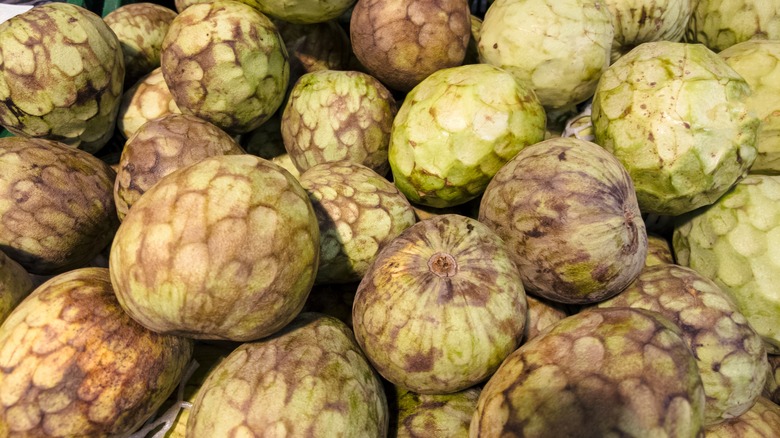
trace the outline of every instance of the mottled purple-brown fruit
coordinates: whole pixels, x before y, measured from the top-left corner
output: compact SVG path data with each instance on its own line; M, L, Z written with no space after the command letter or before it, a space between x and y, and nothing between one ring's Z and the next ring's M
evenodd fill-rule
M588 309L561 320L544 333L525 344L508 357L483 388L470 428L470 437L579 437L583 438L613 436L648 437L702 437L704 402L704 393L694 357L683 340L678 327L656 312L628 308Z
M338 319L316 313L303 313L275 336L266 340L242 344L214 369L204 383L194 402L187 427L187 438L242 436L341 437L368 438L386 436L388 425L388 407L382 384L356 343L352 331Z
M278 20L274 20L276 25L283 40L288 53L290 66L290 86L293 86L300 76L306 73L322 70L348 70L352 52L350 40L345 30L334 20L312 24L295 24Z
M176 103L183 113L197 116L214 124L232 135L250 132L269 119L283 102L289 79L289 64L286 50L276 28L269 18L251 6L233 0L218 0L189 6L173 20L162 45L161 64L163 75Z
M130 137L146 122L171 114L181 114L163 77L161 68L157 68L141 79L124 93L120 106L117 121L117 127L126 139Z
M17 305L33 290L33 281L29 274L25 271L23 267L0 251L0 325Z
M55 141L20 137L0 138L0 231L0 250L19 263L30 273L48 275L60 273L84 265L96 256L110 241L118 225L113 196L115 173L107 164L90 154Z
M155 333L137 324L119 306L111 286L108 270L103 268L82 268L62 274L41 285L16 308L0 328L0 435L27 437L127 436L149 419L179 383L192 353L192 342L184 338Z
M391 431L396 431L391 436L398 438L468 438L469 428L481 389L480 387L473 387L452 394L434 395L418 394L396 387L398 411L397 424L391 424Z
M104 21L117 36L123 53L126 72L125 77L125 84L133 85L143 76L160 67L160 55L162 43L171 23L178 13L161 5L149 2L134 3L123 4L105 16Z
M567 312L560 304L550 301L533 297L527 294L528 311L524 333L523 341L527 342L536 337L547 328L568 316Z
M648 243L648 251L645 263L646 266L652 266L664 264L674 264L674 258L669 240L664 237L649 231L647 237Z
M672 264L664 264L645 268L631 285L618 295L597 305L600 307L629 307L657 311L682 328L682 337L687 342L697 361L706 396L705 417L705 426L710 426L740 415L749 409L762 392L766 377L767 357L762 338L752 329L731 298L711 280L688 268Z
M293 87L282 115L281 130L285 147L297 168L302 172L317 164L345 160L363 164L383 176L389 172L388 149L393 121L397 111L397 105L390 92L375 78L365 73L350 71L321 70L303 75Z
M780 355L768 354L768 361L767 378L763 392L763 396L771 400L776 403L780 404Z
M486 226L473 219L457 215L441 215L415 224L388 244L379 254L359 285L353 308L353 324L358 342L377 371L394 385L422 394L443 394L457 392L477 384L493 373L507 356L518 347L522 339L527 307L522 281L503 241Z
M113 133L123 87L125 71L122 51L117 37L99 16L85 8L64 2L54 2L35 7L0 24L0 124L16 135L56 140L94 153L107 143Z
M316 283L344 283L360 281L382 248L416 222L414 211L408 201L393 184L366 166L347 161L318 164L301 175L300 182L308 194L318 219L321 239L320 244L320 259Z
M336 318L342 321L351 329L353 328L352 317L352 310L357 289L359 282L352 283L332 284L316 284L310 293L306 303L302 312L311 312L322 313Z
M245 154L244 150L226 133L209 122L190 115L172 114L150 121L139 128L125 143L119 162L114 188L115 203L118 216L122 220L135 202L160 179L176 170L212 156Z
M780 406L769 400L763 397L759 397L754 405L746 412L740 416L729 421L718 424L705 430L705 436L708 438L776 438L780 430Z
M645 226L640 214L632 181L625 169L616 158L596 144L574 138L553 138L525 148L497 172L485 190L480 206L479 219L506 241L528 292L557 302L579 304L601 301L617 294L634 280L644 266L647 252L647 240Z
M299 180L301 173L295 165L285 148L281 132L281 110L275 113L271 118L262 125L249 133L242 136L241 143L247 153L269 160L282 167Z
M306 193L295 178L280 167L261 158L246 154L213 156L178 170L162 178L137 201L124 219L115 236L109 259L112 281L120 304L135 319L148 328L164 333L184 335L198 339L255 340L272 334L288 324L301 310L313 284L319 259L320 236L316 216Z
M369 72L391 88L401 91L409 91L426 77L438 70L461 65L466 55L466 50L471 34L469 3L461 0L358 0L353 10L350 23L350 33L352 48L358 60L367 68Z

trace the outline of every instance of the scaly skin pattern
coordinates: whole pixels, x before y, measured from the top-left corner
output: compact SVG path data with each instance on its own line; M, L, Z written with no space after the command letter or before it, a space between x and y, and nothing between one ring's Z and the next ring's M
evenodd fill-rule
M398 406L399 410L397 422L395 426L396 434L390 436L398 438L427 438L434 437L463 438L468 437L469 428L481 389L477 387L473 387L452 394L438 395L430 395L418 394L404 390L398 388Z
M705 277L712 279L730 295L750 324L766 341L768 354L780 354L780 297L776 288L780 281L780 260L777 255L780 244L780 176L749 175L711 206L678 218L673 235L673 248L677 262L681 265L690 267Z
M134 204L117 231L109 258L112 282L121 305L135 319L147 327L160 332L184 335L198 339L255 340L278 331L299 313L313 284L319 260L320 235L315 214L306 193L294 177L269 161L249 155L223 155L207 158L163 177Z
M356 162L365 165L383 176L387 174L389 167L387 155L391 129L398 106L389 91L378 81L370 75L355 71L320 70L303 75L293 87L282 115L281 132L285 147L299 171L304 172L316 164L345 160Z
M680 41L685 33L689 18L693 12L695 0L603 0L611 14L615 31L612 47L611 63L641 43L657 41Z
M141 79L124 93L120 106L117 121L117 128L126 138L130 137L146 122L171 114L181 114L181 110L177 106L162 74L162 69L158 67Z
M525 148L498 172L485 190L479 210L479 220L489 226L506 242L512 256L519 269L527 292L556 302L576 304L592 303L614 296L634 280L644 266L647 252L646 230L638 208L633 186L626 171L615 158L598 145L574 138L553 138Z
M388 408L385 394L378 377L358 347L350 329L337 319L316 313L303 313L275 336L262 341L245 343L237 348L210 373L195 399L188 423L186 436L191 438L236 437L337 437L369 438L386 436L388 425Z
M592 117L596 142L615 155L628 170L634 182L642 213L676 216L714 202L747 173L756 158L756 135L760 120L748 109L746 101L751 92L748 83L717 55L701 45L662 41L645 43L618 59L602 76L593 98Z
M0 328L0 436L19 437L54 437L127 436L150 417L176 387L192 354L192 342L184 338L159 334L143 328L122 311L113 293L107 268L82 268L59 275L40 286L16 308Z
M549 327L569 315L562 306L554 302L537 298L527 294L528 312L524 333L523 342L527 342L536 337Z
M767 378L764 390L762 394L765 397L776 403L780 404L780 355L774 355L770 354L768 357L768 363L769 365L767 373Z
M761 337L752 329L731 298L712 281L700 275L691 269L677 265L664 264L646 268L632 284L617 296L598 304L598 307L629 307L651 310L663 314L682 329L682 337L688 344L696 359L706 395L705 426L710 426L741 415L749 409L761 393L766 379L767 355Z
M669 264L674 263L674 258L669 240L666 238L657 234L652 233L648 233L648 252L645 264L647 266L653 266L663 264Z
M706 429L705 432L707 438L776 438L780 429L780 406L765 398L759 397L751 409L739 417Z
M544 138L546 119L544 110L530 86L518 81L508 72L486 64L473 64L438 71L425 79L407 95L393 122L388 157L395 183L411 202L438 208L450 207L464 203L479 196L497 171L526 146L539 142Z
M112 191L115 177L114 171L102 161L88 153L55 141L18 137L0 138L0 241L0 249L31 273L46 275L56 274L84 265L96 256L110 241L118 225Z
M317 283L343 283L360 281L382 248L417 221L412 206L394 185L366 166L348 161L318 164L302 174L299 181L308 194L318 219L321 238L320 245L320 261L316 279Z
M749 173L780 174L780 102L780 82L772 79L780 76L780 41L766 40L752 40L736 44L718 53L721 58L741 76L746 80L752 91L751 95L746 100L746 106L755 113L762 120L758 130L756 145L758 153L756 160L749 170Z
M0 251L0 325L17 305L33 290L33 281L23 267Z
M498 437L595 437L615 436L640 437L702 437L704 393L694 358L676 327L658 313L630 308L608 309L589 309L560 321L542 335L525 344L509 356L483 388L470 427L470 436L483 438Z
M152 186L163 177L176 170L197 162L208 157L219 155L234 155L247 153L229 135L211 123L191 115L170 114L148 122L139 128L125 143L118 165L117 177L114 186L114 194L117 212L120 220L124 218L131 206Z
M160 67L160 54L163 40L170 26L177 13L169 8L150 2L124 4L111 12L104 17L104 21L117 36L121 45L126 72L125 83L132 85L141 77Z
M609 65L611 46L614 34L610 11L602 0L496 0L487 11L483 21L478 48L481 62L497 66L512 72L515 76L531 85L545 108L555 109L566 108L586 100L593 94L600 76Z
M122 92L125 71L122 51L117 37L99 16L84 8L66 3L50 3L37 7L0 24L0 123L14 134L56 140L94 153L107 143L113 133Z
M456 392L477 384L494 372L505 358L518 347L522 339L527 307L523 286L518 272L500 238L488 228L476 220L456 215L442 215L416 223L388 244L379 254L360 283L354 302L352 315L356 338L368 358L380 374L393 384L420 394L442 394Z
M462 65L470 36L470 12L468 3L460 0L358 0L351 15L350 34L353 52L362 65L374 76L391 88L401 91L409 91L426 77L439 70Z
M198 116L233 134L246 133L256 128L273 115L283 102L289 79L289 66L286 49L273 23L255 8L239 2L222 0L189 6L173 20L164 40L161 51L161 65L164 78L178 106L184 113Z
M305 73L322 70L348 70L350 59L352 55L351 43L346 31L336 20L311 24L295 24L279 20L274 20L276 25L283 40L288 53L290 66L290 83L291 87Z
M686 39L693 43L702 43L715 52L719 52L738 43L752 39L765 40L775 40L780 39L780 4L771 1L755 0L698 0L696 6L687 26Z

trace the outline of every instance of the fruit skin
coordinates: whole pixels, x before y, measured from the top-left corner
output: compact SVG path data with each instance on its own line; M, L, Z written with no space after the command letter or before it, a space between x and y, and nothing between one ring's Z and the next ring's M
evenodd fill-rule
M162 69L158 67L142 78L124 93L121 102L117 122L117 128L125 138L131 137L142 125L151 120L171 114L181 114L181 110L177 106L162 74Z
M488 9L483 20L478 47L480 61L508 70L521 80L529 83L546 109L564 109L585 101L593 94L600 76L608 66L614 33L611 15L605 3L599 0L496 0Z
M391 436L399 438L423 438L434 437L463 438L468 437L469 426L481 389L478 385L455 393L440 395L431 395L419 394L396 388L398 409L398 415L397 424L391 424Z
M315 313L303 313L276 335L265 340L243 344L215 367L203 384L194 402L187 426L187 437L257 436L322 437L338 436L359 438L382 437L386 435L388 424L388 410L386 397L379 379L356 344L353 334L344 323L335 318Z
M747 108L746 101L751 92L748 84L720 57L702 45L661 41L645 43L635 48L612 64L600 80L593 99L592 118L596 142L615 155L628 170L634 183L642 213L676 216L714 202L746 174L756 158L756 135L760 120Z
M281 131L285 147L296 167L301 173L318 164L346 160L362 164L383 176L389 171L388 148L391 128L397 111L397 105L389 90L371 75L355 71L320 70L302 75L292 89L282 114Z
M769 366L768 366L766 383L762 395L777 404L780 402L780 355L773 355L769 354L768 359Z
M702 275L713 280L730 295L750 324L765 340L768 353L773 354L780 353L780 298L776 292L780 279L780 261L776 255L780 245L780 176L749 175L712 205L677 218L672 241L676 259L680 265L690 267Z
M656 311L668 318L682 329L682 338L687 342L696 358L706 397L705 422L706 427L740 416L750 408L761 393L766 379L767 355L761 337L752 329L731 298L715 283L689 268L671 264L663 264L644 269L633 283L617 296L598 304L598 308L617 307L630 307Z
M406 93L428 76L439 70L458 66L463 63L471 33L469 4L461 0L358 0L351 14L350 25L350 37L353 51L356 57L369 73L391 88Z
M0 123L14 134L59 141L94 153L107 143L113 133L121 96L125 71L123 56L117 37L99 16L82 7L62 2L55 2L38 6L0 24Z
M759 397L751 409L742 415L728 422L721 423L705 430L706 438L733 438L737 437L752 438L771 438L776 437L780 427L780 406L763 397Z
M517 270L500 238L480 222L463 216L448 214L421 221L407 229L382 250L361 281L353 303L352 319L357 341L376 370L392 384L422 394L444 394L460 391L480 382L494 372L504 358L520 345L526 320L525 292Z
M685 40L696 43L702 43L715 52L719 52L731 46L751 39L770 40L780 39L780 6L776 2L759 0L697 0L693 14L688 23Z
M394 185L366 166L348 161L321 163L310 168L301 175L300 182L308 194L317 216L320 232L320 260L316 279L316 283L340 283L359 282L383 247L416 222L414 210L407 200Z
M780 82L774 78L780 77L780 41L768 40L753 40L735 44L717 54L740 75L745 79L752 91L751 95L746 99L747 108L754 111L761 121L757 135L756 145L758 154L754 164L749 168L749 173L780 174L780 102Z
M122 311L113 293L107 268L83 268L70 271L53 278L36 289L16 308L0 328L0 436L128 436L150 417L176 387L192 354L192 342L188 339L155 333L140 326Z
M32 274L50 275L60 273L84 265L96 256L111 240L118 224L112 191L115 175L114 171L101 160L86 152L55 141L20 137L0 138L0 240L0 248Z
M474 64L440 70L427 77L406 96L393 122L388 153L388 158L395 183L411 202L437 208L453 207L478 197L498 170L525 147L540 141L544 138L546 119L544 110L528 84L517 80L507 71L485 64Z
M289 79L289 66L287 52L276 28L269 18L250 6L236 1L221 0L189 6L173 20L163 42L161 56L161 65L164 79L182 113L195 115L216 125L230 134L246 133L258 127L273 115L283 102Z
M252 155L223 155L207 158L163 177L137 201L122 222L113 241L109 260L112 282L121 306L135 319L145 326L156 331L187 336L197 339L223 339L243 342L269 336L290 322L301 310L313 284L318 264L320 236L316 216L306 193L294 177L275 164Z
M603 0L612 15L615 31L615 35L612 45L611 63L621 56L642 43L656 41L680 41L685 33L688 22L694 8L696 0Z
M128 139L123 148L118 165L117 176L114 186L114 195L118 217L122 220L135 202L151 187L164 176L178 169L197 162L207 157L225 154L237 155L247 153L229 135L212 124L194 116L178 114L170 114L144 124Z
M617 159L596 144L574 138L558 137L543 141L525 148L495 174L484 193L479 210L479 220L496 232L506 243L522 277L524 286L529 293L561 303L583 304L601 301L617 294L634 280L644 266L647 252L647 240L645 226L640 214L631 179Z
M694 358L680 335L679 328L656 312L627 308L589 309L563 319L507 357L483 388L470 427L470 437L554 437L575 436L584 438L610 436L652 437L657 436L692 437L702 436L704 393Z
M33 290L33 283L31 278L21 265L20 265L0 251L0 325L17 305Z
M674 263L674 258L670 242L667 238L653 233L648 233L648 253L645 265L648 266L653 266L663 264L669 264Z

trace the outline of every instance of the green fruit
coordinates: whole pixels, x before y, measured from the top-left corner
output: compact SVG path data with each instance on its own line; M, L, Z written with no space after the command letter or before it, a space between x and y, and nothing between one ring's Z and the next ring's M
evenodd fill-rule
M766 383L762 395L775 403L780 402L780 355L773 355L769 354L768 359L769 366L768 366Z
M746 101L750 93L750 86L724 60L702 45L668 42L652 42L639 45L610 66L600 81L593 100L592 115L596 142L616 156L629 172L634 183L642 213L678 215L712 203L746 174L756 157L756 137L759 121L748 108Z
M483 438L515 436L554 437L591 437L620 436L643 437L702 437L704 393L694 358L676 326L658 313L630 308L608 309L590 309L564 319L515 351L505 360L483 388L470 427L470 436Z
M777 436L778 431L780 431L780 406L765 398L760 397L752 407L752 408L739 417L732 420L706 429L705 432L707 438L747 438L751 437L760 438L772 438Z
M311 313L304 313L275 336L262 341L247 343L240 346L215 367L203 384L194 402L187 426L187 437L261 436L378 438L386 436L388 424L387 401L380 381L358 347L351 331L341 321L328 316Z
M522 339L527 307L523 286L518 272L500 238L488 228L476 220L456 215L442 215L416 223L393 240L381 251L361 281L354 302L352 316L356 339L368 358L380 374L393 384L420 394L442 394L460 391L478 383L493 373L507 355L516 349Z
M156 68L127 90L123 95L117 121L117 128L125 138L131 137L141 126L147 122L169 114L181 114L163 77L161 68Z
M46 275L56 274L85 265L97 255L111 240L118 225L113 195L114 171L101 160L86 152L55 141L20 137L0 138L0 231L0 248L10 257L19 263L30 273Z
M134 322L119 306L111 286L108 270L103 268L82 268L56 276L36 289L13 311L0 328L0 436L127 436L151 417L177 385L192 354L192 341L183 338L155 333Z
M389 148L389 161L395 183L411 202L441 208L462 204L480 195L496 172L522 149L543 139L546 122L545 112L530 87L502 69L484 64L472 64L438 71L425 79L408 94L393 122Z
M646 266L653 266L661 264L674 263L674 259L670 242L668 239L657 234L648 233L648 254L645 262Z
M197 116L214 124L231 134L245 133L253 130L270 118L283 102L289 79L289 66L286 50L276 28L270 19L251 6L232 0L221 0L189 6L172 21L161 48L161 65L164 78L178 106L183 113Z
M17 263L0 251L0 325L17 305L33 290L33 283L31 278L21 265Z
M615 31L615 35L612 46L611 63L641 43L657 41L679 41L685 33L687 24L695 6L696 0L603 0L612 15Z
M762 39L775 40L780 38L780 5L773 1L755 0L697 0L693 14L689 20L686 35L687 41L702 43L714 51L718 52L738 43L753 39Z
M625 169L614 157L596 144L573 138L553 138L525 148L498 172L485 190L479 210L479 220L495 231L506 243L523 279L523 283L529 293L557 302L577 304L592 303L614 296L634 280L644 266L647 250L646 230L638 208L633 185Z
M713 280L727 292L737 304L740 311L767 343L768 353L780 353L780 297L777 292L777 286L780 282L780 259L777 252L780 247L780 176L749 175L711 206L696 211L678 218L673 235L673 247L678 264L692 268L704 276Z
M528 311L524 333L523 341L527 342L539 335L546 329L562 319L568 316L565 308L558 303L533 297L527 294Z
M394 437L401 438L427 438L431 437L464 438L468 437L469 427L481 389L477 387L472 387L456 393L440 395L433 395L417 394L396 387L398 410L397 424L391 426L391 430L396 428Z
M0 24L0 124L17 135L55 140L95 153L106 144L113 133L121 96L125 72L122 51L117 37L99 16L82 7L63 2L54 2L35 7Z
M120 304L135 319L148 328L164 333L180 334L199 339L253 340L273 334L292 320L302 308L314 281L318 264L320 235L316 217L306 193L294 177L269 161L250 155L222 155L207 158L165 176L141 196L125 217L114 238L109 260L112 280Z

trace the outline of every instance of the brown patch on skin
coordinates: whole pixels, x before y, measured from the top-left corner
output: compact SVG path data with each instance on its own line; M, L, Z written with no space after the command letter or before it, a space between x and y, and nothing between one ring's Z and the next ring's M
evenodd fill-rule
M430 257L428 261L428 268L436 275L443 278L452 277L456 275L458 271L458 263L452 255L444 253L436 253Z

